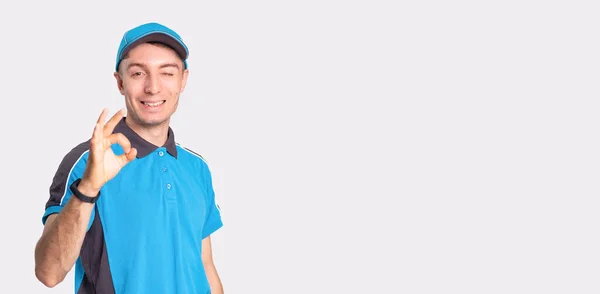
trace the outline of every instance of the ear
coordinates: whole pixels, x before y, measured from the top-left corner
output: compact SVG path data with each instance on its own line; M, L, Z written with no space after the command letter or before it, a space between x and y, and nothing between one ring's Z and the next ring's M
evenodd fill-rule
M183 72L182 81L180 91L180 93L184 92L184 90L186 86L189 73L189 70L187 69L186 68Z
M114 75L115 78L117 83L117 88L118 86L119 92L123 95L125 95L124 90L123 84L123 80L119 73L117 72L115 72Z

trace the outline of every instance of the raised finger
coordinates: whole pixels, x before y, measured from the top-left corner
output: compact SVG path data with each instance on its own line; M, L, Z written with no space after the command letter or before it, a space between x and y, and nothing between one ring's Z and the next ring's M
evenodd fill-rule
M101 150L102 144L102 127L101 123L97 122L94 128L91 140L90 142L91 144L90 148L92 153L100 152L104 152ZM98 147L99 148L101 149L99 151Z
M123 117L125 112L124 109L121 109L110 118L110 119L104 126L103 132L104 136L108 136L113 132L115 127L120 121Z
M123 149L125 153L129 153L131 146L131 144L129 140L121 133L116 133L109 135L108 139L109 139L111 145L116 143L120 145Z
M107 108L104 108L101 113L97 121L97 124L103 125L106 118Z

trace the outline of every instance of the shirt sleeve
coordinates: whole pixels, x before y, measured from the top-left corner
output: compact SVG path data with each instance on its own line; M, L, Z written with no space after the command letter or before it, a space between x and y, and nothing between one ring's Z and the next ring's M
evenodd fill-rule
M206 184L207 188L207 203L205 223L204 224L202 237L203 239L210 235L216 231L223 226L221 214L221 209L218 202L216 201L214 187L213 189L212 177L210 171L207 167L205 175Z
M42 216L42 224L45 224L49 215L56 213L60 213L63 208L71 197L72 193L69 188L72 183L83 176L87 159L88 151L87 144L83 143L73 149L64 156L56 171L49 189L49 198L45 206L45 210ZM92 210L92 214L89 222L88 229L91 225L95 215L95 210Z

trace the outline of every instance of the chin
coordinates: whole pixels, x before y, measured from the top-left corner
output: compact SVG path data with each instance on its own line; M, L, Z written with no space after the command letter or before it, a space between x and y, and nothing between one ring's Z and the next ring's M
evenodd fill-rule
M164 116L159 117L155 115L150 116L148 115L143 115L145 114L139 115L139 114L132 117L135 119L136 123L142 126L149 127L158 126L163 124L168 121L168 118Z
M158 126L163 124L166 123L167 119L142 119L141 122L142 125L150 127L154 126Z

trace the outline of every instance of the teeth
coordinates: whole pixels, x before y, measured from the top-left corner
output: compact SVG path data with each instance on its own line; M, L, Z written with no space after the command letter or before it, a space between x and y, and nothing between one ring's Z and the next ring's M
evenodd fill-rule
M154 102L156 103L141 102L144 104L151 107L155 107L160 105L164 103L166 101L162 100L164 101Z

